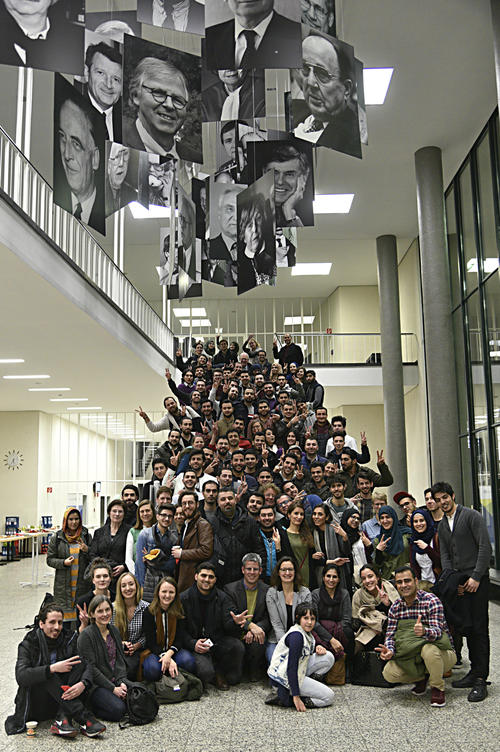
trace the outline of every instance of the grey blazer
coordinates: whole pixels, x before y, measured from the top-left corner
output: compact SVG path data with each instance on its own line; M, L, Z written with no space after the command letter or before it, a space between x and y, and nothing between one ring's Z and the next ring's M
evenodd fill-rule
M283 591L271 586L266 595L266 602L269 616L271 623L271 630L268 636L268 641L272 643L277 643L283 637L287 630L287 612L284 595ZM294 592L293 599L292 612L295 617L295 610L298 605L305 602L312 603L311 591L305 587L301 587L298 592Z

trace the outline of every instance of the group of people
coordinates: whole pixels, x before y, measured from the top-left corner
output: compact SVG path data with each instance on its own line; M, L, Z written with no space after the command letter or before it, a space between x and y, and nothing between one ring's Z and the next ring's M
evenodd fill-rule
M423 694L429 680L433 707L445 705L443 674L461 662L462 638L467 639L471 671L452 686L469 689L470 702L486 698L489 663L488 610L488 571L491 549L486 526L479 512L457 505L452 487L441 482L426 490L422 507L408 491L397 492L389 504L383 488L394 481L381 451L377 451L377 471L359 464L371 460L366 435L362 431L359 444L347 433L345 416L329 417L315 372L304 368L301 348L287 335L281 348L275 343L273 364L251 335L240 350L236 342L198 343L186 361L177 353L182 379L178 385L166 374L173 396L165 399L166 415L154 424L140 407L140 414L152 432L168 429L168 440L156 448L151 479L140 488L130 483L108 505L106 523L91 536L75 507L65 511L62 528L51 537L46 562L55 569L54 602L41 611L39 626L21 642L16 670L19 687L15 715L6 721L9 734L21 730L34 712L53 719L52 732L74 736L73 717L88 736L103 731L99 719L117 721L125 714L128 683L137 680L156 683L185 671L223 691L247 677L251 682L267 678L272 688L266 702L303 710L333 703L332 685L354 678L359 654L378 652L385 667L382 674L388 684L415 681L414 694ZM46 702L32 701L43 693Z

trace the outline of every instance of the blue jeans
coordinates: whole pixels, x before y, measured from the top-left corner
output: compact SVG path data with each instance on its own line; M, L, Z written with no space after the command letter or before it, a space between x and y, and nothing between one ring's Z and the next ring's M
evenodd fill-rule
M111 690L99 687L92 693L90 703L93 711L96 716L104 720L113 721L119 721L125 714L127 709L125 702L115 695Z
M265 651L266 659L267 664L269 665L271 661L277 643L267 642Z
M162 675L161 664L158 656L151 654L146 657L143 663L143 677L145 681L152 682L159 681ZM182 668L191 673L195 673L196 666L194 656L188 651L184 649L180 649L174 656L175 662L179 668Z

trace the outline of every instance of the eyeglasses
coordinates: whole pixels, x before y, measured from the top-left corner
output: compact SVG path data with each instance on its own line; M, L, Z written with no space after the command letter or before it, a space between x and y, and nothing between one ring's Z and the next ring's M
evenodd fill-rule
M278 571L280 571L280 573L293 573L295 572L294 568L282 568Z
M311 70L317 82L321 84L326 84L335 79L340 80L339 76L332 74L324 68L320 66L315 65L304 62L301 69L302 76L305 78L309 78Z
M157 513L157 517L164 517L173 519L173 515L171 513L159 512Z
M325 18L328 14L328 10L323 6L313 2L310 0L301 0L302 10L305 11L314 11L314 14L319 18Z
M176 95L173 95L160 89L155 89L142 84L142 88L149 92L156 103L160 104L164 104L169 97L174 108L180 110L186 107L187 103L185 99Z

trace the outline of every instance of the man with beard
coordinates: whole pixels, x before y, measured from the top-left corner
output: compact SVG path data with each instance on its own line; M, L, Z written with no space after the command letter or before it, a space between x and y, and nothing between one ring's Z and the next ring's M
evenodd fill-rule
M180 593L194 584L196 567L202 561L208 560L211 556L213 551L213 529L209 522L201 517L199 509L197 494L184 489L179 495L178 503L182 509L185 520L178 542L172 549L172 554L178 562L177 580Z
M332 514L333 520L333 524L339 529L334 531L340 533L340 522L342 515L347 509L352 508L357 509L355 504L344 496L346 484L344 479L337 475L333 480L330 487L331 493L331 497L326 500L326 502Z
M265 549L265 553L262 560L263 576L264 581L268 583L273 572L277 562L281 555L284 534L283 529L276 525L276 513L274 508L268 504L261 507L257 520L260 533Z
M135 575L139 583L143 588L144 599L151 604L156 585L163 576L173 576L175 572L175 560L172 554L172 547L177 541L177 535L171 531L170 526L172 524L175 511L175 507L169 504L160 504L156 514L158 522L151 527L143 529L138 536L136 550L145 554L136 556L136 570ZM153 561L158 557L158 563L154 566L148 562Z
M136 411L141 417L145 421L146 425L151 432L159 432L173 428L180 429L181 420L186 416L192 418L198 417L196 411L189 406L185 406L181 409L173 397L166 397L164 401L164 406L167 412L159 421L153 422L143 410L141 406Z
M139 499L139 491L138 487L132 484L126 484L121 491L121 498L125 505L126 509L124 520L125 524L132 527L137 523L137 503Z

